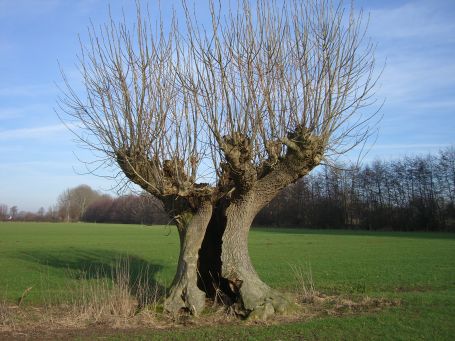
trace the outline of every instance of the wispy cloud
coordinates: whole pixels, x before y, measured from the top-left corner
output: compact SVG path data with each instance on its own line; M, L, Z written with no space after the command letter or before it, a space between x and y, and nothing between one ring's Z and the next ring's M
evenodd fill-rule
M24 146L22 146L14 145L14 146L2 144L1 146L0 144L0 159L2 159L2 154L9 155L14 154L18 152L23 152L24 150ZM0 164L0 168L2 164L2 162L1 161Z
M42 104L31 104L29 105L20 105L12 107L0 107L0 121L4 121L9 120L21 118L27 116L46 115L53 112L53 108L48 105Z
M58 89L56 85L51 83L46 83L44 84L22 85L14 86L10 86L0 85L0 97L39 97L47 95L54 95L58 93Z
M455 61L443 59L437 61L429 56L420 58L413 57L405 55L400 57L390 58L381 80L382 86L378 93L387 98L387 102L394 104L398 102L408 105L422 104L422 100L435 102L435 95L439 93L442 89L455 88ZM440 101L446 104L452 101L448 98L445 98Z
M378 91L378 95L386 99L386 106L392 106L395 110L400 106L409 110L429 109L430 105L434 105L439 109L448 110L453 99L447 93L447 89L455 89L455 39L455 23L453 19L455 8L453 2L443 0L434 2L419 0L421 1L409 1L404 4L375 9L370 12L371 17L369 31L375 41L379 43L377 55L379 62L388 61L380 81L381 87Z
M429 100L425 101L417 101L415 102L415 106L421 108L421 109L446 110L452 110L455 115L455 98L453 99Z
M412 149L438 149L450 146L450 144L442 143L423 144L421 143L404 143L402 144L378 144L371 146L371 148L378 149L384 149L388 150L395 149L401 149L405 150Z
M45 126L29 128L12 129L4 131L0 131L0 140L25 139L33 139L46 137L50 134L54 134L64 132L62 131L67 131L67 127L63 124L58 124L54 125Z
M4 162L0 163L0 169L4 168L7 169L25 170L44 168L52 169L65 167L67 166L61 163L63 162L55 161L22 161L18 162Z
M379 159L379 160L396 159L413 155L419 155L424 156L430 154L435 154L439 151L454 145L443 143L396 143L384 144L380 143L380 144L369 145L365 147L368 152L363 156L362 161L363 164L367 164ZM357 149L350 152L351 157L356 157L361 150Z
M22 116L24 112L22 109L23 108L0 108L0 121L5 120L7 120L21 117Z
M436 1L437 5L434 1L421 0L419 1L410 1L396 7L377 9L370 11L371 21L370 20L369 32L375 36L380 36L381 38L396 39L411 41L414 38L419 40L429 38L447 42L447 37L452 43L455 39L453 32L455 28L455 23L452 19L454 9L452 1Z

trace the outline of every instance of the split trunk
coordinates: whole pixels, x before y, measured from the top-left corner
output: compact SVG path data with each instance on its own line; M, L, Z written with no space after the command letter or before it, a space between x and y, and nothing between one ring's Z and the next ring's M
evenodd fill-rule
M257 213L277 195L280 190L307 174L320 162L323 149L320 140L308 134L304 129L289 136L292 141L286 155L269 170L260 173L248 160L236 160L232 157L226 171L232 170L229 174L230 188L234 188L215 201L210 200L199 207L187 225L179 226L181 242L181 250L177 274L164 307L172 313L177 313L183 309L191 312L196 315L203 309L205 298L210 298L231 307L239 315L263 319L277 312L283 312L289 304L283 296L272 289L260 279L251 262L248 251L248 234L253 220ZM232 155L245 155L240 149Z
M181 251L176 275L165 303L166 310L175 314L185 310L197 316L203 309L207 298L232 309L237 314L244 317L252 317L264 319L277 312L283 312L289 304L283 296L271 288L260 279L253 266L248 251L248 235L251 224L254 218L263 205L256 199L253 193L241 199L233 200L222 199L214 205L208 203L195 213L191 221L186 228L180 230Z

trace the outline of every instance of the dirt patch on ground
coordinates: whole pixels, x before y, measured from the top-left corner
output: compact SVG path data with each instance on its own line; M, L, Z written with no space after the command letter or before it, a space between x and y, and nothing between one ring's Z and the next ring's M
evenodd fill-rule
M310 296L295 297L295 308L284 315L279 315L267 321L249 320L241 320L227 307L213 307L197 319L185 314L174 317L162 313L159 306L155 306L138 310L125 309L122 316L119 311L90 309L65 305L43 307L23 306L0 304L0 340L70 340L76 338L91 338L125 335L132 335L151 330L167 330L185 328L194 328L217 325L234 325L240 323L244 325L266 325L290 323L326 316L340 316L353 315L379 311L386 308L400 305L400 301L381 298L360 297L352 298L337 296L330 296L318 293L314 293Z

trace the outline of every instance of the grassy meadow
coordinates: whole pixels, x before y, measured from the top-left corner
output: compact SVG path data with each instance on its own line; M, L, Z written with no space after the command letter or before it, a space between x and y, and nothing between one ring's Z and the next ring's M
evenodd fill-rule
M366 297L400 302L376 309L340 311L328 310L310 317L279 323L254 323L239 321L210 327L194 325L189 328L178 327L159 330L116 331L110 334L110 339L253 339L413 339L452 339L455 334L455 234L360 232L281 229L253 229L250 234L250 254L260 276L270 285L289 293L299 293L302 283L296 275L296 269L312 279L315 290L324 295L348 298L358 301ZM128 271L133 280L142 276L164 289L172 280L178 255L178 236L175 227L126 225L25 223L0 223L0 301L5 305L20 304L20 309L65 303L74 299L74 289L108 276L119 261L127 258L129 262Z

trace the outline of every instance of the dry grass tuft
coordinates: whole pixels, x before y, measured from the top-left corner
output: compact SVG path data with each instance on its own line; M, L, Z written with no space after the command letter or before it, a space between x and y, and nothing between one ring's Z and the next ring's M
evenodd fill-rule
M5 300L1 300L3 301L0 301L0 325L1 327L5 327L13 325L13 314L10 308Z
M19 307L28 295L30 291L31 291L33 287L27 287L29 288L25 289L21 296L18 300L17 304Z
M135 324L135 320L140 320L142 324L145 319L152 319L155 315L159 302L163 294L156 284L150 282L148 269L140 269L140 273L133 278L131 275L129 259L124 259L117 262L111 269L111 274L105 274L101 273L93 279L88 278L81 282L80 286L72 290L73 295L69 306L71 311L70 315L70 319L76 322L75 327L82 325L95 324L107 324L115 328L121 328L128 327ZM65 325L69 324L65 321Z
M402 303L398 300L394 300L383 298L373 298L365 296L353 298L342 296L326 295L315 289L312 271L310 264L305 267L301 266L290 266L297 284L295 290L297 304L300 305L307 317L322 315L330 315L337 316L373 311L378 311L384 308L392 306L397 306Z
M327 297L322 299L322 303L329 302L329 308L325 311L330 315L340 316L351 313L358 313L376 311L382 310L383 308L395 306L399 306L402 302L399 300L394 300L383 298L373 298L366 296L356 300L347 298L339 297Z
M312 272L311 265L308 263L306 267L293 265L290 265L293 274L297 284L296 285L295 291L298 296L298 300L303 303L312 303L317 296L318 298L319 292L315 291L315 287Z

